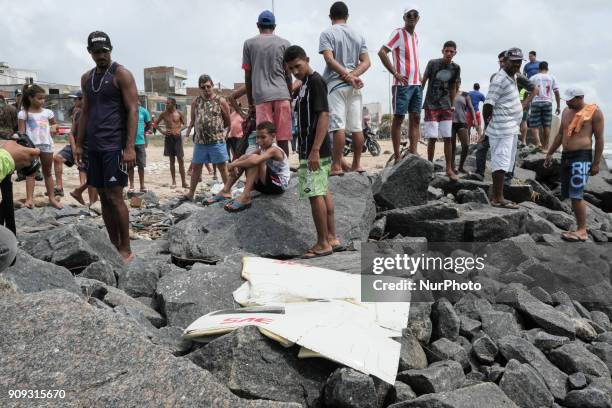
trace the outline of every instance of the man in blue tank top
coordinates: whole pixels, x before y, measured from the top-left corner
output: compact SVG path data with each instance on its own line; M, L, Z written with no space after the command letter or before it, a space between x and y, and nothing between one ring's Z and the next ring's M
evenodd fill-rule
M102 215L110 239L127 264L134 258L130 246L128 209L123 199L123 190L128 181L127 169L132 168L136 160L135 141L138 119L138 96L135 81L130 71L115 62L111 61L112 46L109 36L103 32L95 31L89 35L87 49L97 67L83 74L81 81L81 87L84 93L82 111L80 119L78 141L74 159L81 165L83 154L83 146L87 143L88 151L87 184L98 189L102 206Z

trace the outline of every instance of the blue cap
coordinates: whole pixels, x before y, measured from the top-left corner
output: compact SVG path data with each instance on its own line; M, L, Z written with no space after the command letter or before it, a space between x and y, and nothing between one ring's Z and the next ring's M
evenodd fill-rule
M258 24L267 26L274 25L275 25L275 17L274 15L271 11L267 10L263 10L265 11L261 12L258 18Z

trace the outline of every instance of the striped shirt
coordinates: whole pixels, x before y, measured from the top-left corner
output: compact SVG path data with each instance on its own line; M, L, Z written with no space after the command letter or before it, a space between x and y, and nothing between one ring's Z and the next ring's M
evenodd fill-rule
M417 33L410 34L405 28L397 28L392 33L389 40L384 46L393 53L394 67L399 74L406 76L409 80L408 85L421 85L420 78L418 54L418 47L419 43ZM400 85L400 83L394 78L394 85Z
M493 113L492 118L486 129L486 135L491 138L512 137L520 133L519 129L522 118L523 111L516 82L502 69L496 73L489 87L489 90L484 104L490 104L493 108Z

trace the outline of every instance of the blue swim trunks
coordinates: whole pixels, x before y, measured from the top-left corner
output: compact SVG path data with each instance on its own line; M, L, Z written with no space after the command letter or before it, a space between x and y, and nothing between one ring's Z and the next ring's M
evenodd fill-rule
M209 163L214 164L220 164L229 161L229 157L227 151L226 142L220 142L222 143L208 144L195 144L194 147L192 163L195 164L205 164Z
M567 198L581 200L584 198L584 188L587 186L589 173L592 165L592 150L588 149L583 150L567 151L562 151L561 167L560 172L562 197Z

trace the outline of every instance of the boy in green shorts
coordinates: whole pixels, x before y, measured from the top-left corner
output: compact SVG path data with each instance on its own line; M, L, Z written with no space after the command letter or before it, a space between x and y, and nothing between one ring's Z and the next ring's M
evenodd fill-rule
M302 82L295 105L298 121L297 130L298 140L299 168L298 173L299 181L298 186L300 198L309 198L313 219L317 233L317 243L304 254L303 258L312 258L330 255L334 250L338 251L344 249L336 237L333 197L328 190L328 179L331 168L331 143L327 136L329 119L326 83L319 74L313 71L309 64L309 59L302 48L294 45L287 48L284 54L284 60L292 74Z

